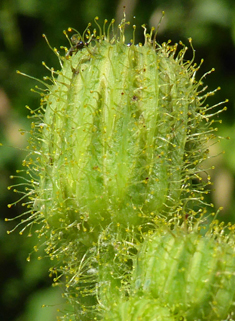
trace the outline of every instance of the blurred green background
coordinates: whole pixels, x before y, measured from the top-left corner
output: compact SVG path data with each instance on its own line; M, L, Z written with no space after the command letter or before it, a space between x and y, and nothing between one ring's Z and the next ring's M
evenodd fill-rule
M211 162L217 166L211 174L214 184L210 196L216 210L220 206L224 207L220 215L221 219L235 222L235 216L232 210L235 206L234 189L235 165L235 30L235 0L119 0L76 0L1 0L0 5L0 141L3 145L0 149L0 200L1 204L0 239L0 320L7 321L56 321L57 309L63 309L60 289L51 287L51 280L48 275L50 263L46 259L38 260L38 256L43 255L43 249L32 255L30 264L26 259L36 243L35 237L27 237L27 232L20 237L18 231L7 236L6 231L12 229L16 223L3 221L5 217L12 218L22 213L24 209L18 204L8 208L6 204L15 202L20 196L8 190L7 186L18 182L14 179L10 181L10 175L15 173L16 169L21 169L21 163L26 153L27 135L21 135L19 129L29 129L30 121L27 117L26 103L33 109L39 106L39 96L29 90L37 84L32 80L16 74L16 69L41 79L50 73L41 65L44 60L49 67L59 68L57 57L51 52L41 34L46 33L52 47L69 46L62 30L73 27L80 31L84 30L88 22L92 22L95 16L99 16L101 23L106 17L109 21L113 17L119 22L123 14L123 6L126 6L127 19L138 26L144 23L149 27L157 25L163 9L166 13L158 33L158 43L171 39L173 43L181 41L188 45L188 38L192 36L198 65L203 57L204 62L198 74L198 78L214 66L216 71L204 79L210 91L221 85L222 90L207 101L212 105L229 98L228 111L219 116L224 121L219 127L219 136L230 136L230 140L223 140L217 145L211 148L212 155L221 154L215 158L211 157ZM136 34L137 42L142 41L140 26ZM192 53L189 49L188 58L192 58ZM44 303L47 307L41 308Z

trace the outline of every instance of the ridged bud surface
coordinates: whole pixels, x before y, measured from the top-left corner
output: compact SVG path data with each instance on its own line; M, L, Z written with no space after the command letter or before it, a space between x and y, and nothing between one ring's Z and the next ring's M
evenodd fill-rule
M49 94L43 96L42 105L45 110L43 121L36 126L39 131L37 164L39 173L39 182L35 189L35 210L41 213L52 228L75 226L91 231L111 223L135 226L150 220L159 215L168 216L191 200L203 200L203 189L190 187L192 178L198 177L198 166L207 156L204 144L211 136L212 129L204 130L212 123L204 121L206 107L201 106L207 95L198 98L197 90L200 83L195 83L194 76L196 69L192 67L192 62L184 62L185 47L176 55L177 46L163 45L153 45L151 38L145 34L145 45L127 45L121 41L97 40L72 54L62 58L63 66L57 77L52 78L54 85L49 88Z
M166 307L158 306L158 300L150 299L145 299L139 300L135 297L127 301L117 302L114 303L110 310L111 311L104 314L103 321L175 321L175 317L171 316L170 311Z

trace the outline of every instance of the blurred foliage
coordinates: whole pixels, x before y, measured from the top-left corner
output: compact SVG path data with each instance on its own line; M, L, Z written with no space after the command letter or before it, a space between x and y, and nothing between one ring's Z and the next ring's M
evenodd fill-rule
M235 165L235 95L235 7L234 0L128 0L124 1L94 0L65 0L61 1L55 0L1 0L0 7L0 141L3 145L0 149L0 199L1 205L0 236L0 282L1 286L0 299L0 319L6 321L49 321L56 320L56 310L63 307L59 289L50 287L51 281L48 275L48 271L50 264L47 259L37 260L37 256L43 256L43 248L32 255L30 264L26 260L36 242L35 237L27 237L27 231L22 237L16 232L9 235L5 232L15 226L15 222L4 222L5 217L11 218L20 214L23 210L18 203L10 209L6 207L8 203L14 203L19 197L13 193L8 191L7 186L18 183L15 179L10 180L9 176L21 167L21 162L24 157L27 137L21 135L18 129L23 128L27 130L30 125L30 119L26 119L27 111L25 105L35 108L39 105L39 97L29 89L37 84L31 79L17 75L16 69L40 79L49 72L40 65L43 59L48 66L59 68L58 60L41 36L42 32L46 34L52 47L69 46L68 42L63 34L63 30L69 27L73 27L80 31L84 30L88 22L92 22L95 16L99 16L101 22L106 18L110 21L114 16L118 22L122 17L124 4L126 8L127 19L138 26L144 23L149 27L153 26L157 27L162 11L166 13L158 31L158 43L171 39L173 43L182 40L187 46L189 37L193 37L193 44L196 51L196 63L200 63L201 57L205 60L199 72L199 77L214 66L216 71L205 79L210 91L219 86L223 88L207 102L212 105L229 98L228 111L222 114L223 123L219 127L219 136L230 136L231 140L221 140L220 144L211 148L212 155L221 154L221 156L210 160L217 166L212 175L215 189L210 196L216 207L225 206L220 216L224 220L235 221L235 216L232 210L235 206L234 189ZM138 27L136 33L136 42L141 41L142 27ZM42 303L50 306L41 309ZM189 60L193 52L189 50ZM222 153L223 149L226 153L224 158ZM130 37L133 32L130 27Z

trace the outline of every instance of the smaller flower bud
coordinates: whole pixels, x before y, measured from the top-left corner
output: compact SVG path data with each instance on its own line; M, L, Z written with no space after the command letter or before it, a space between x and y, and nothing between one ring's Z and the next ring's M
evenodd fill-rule
M147 237L141 246L140 251L135 262L134 275L133 281L135 285L134 291L142 296L146 296L157 299L163 304L168 306L175 314L183 316L189 321L202 320L219 321L224 320L233 309L235 301L235 259L234 240L228 243L220 239L216 239L211 235L202 236L195 232L187 233L181 230L176 230L171 232L169 231L162 234L158 232L151 236Z
M115 302L110 306L110 310L105 313L102 320L107 321L137 321L141 320L148 321L174 321L175 319L170 313L167 307L159 306L158 300L150 299L139 299L134 297L126 301Z

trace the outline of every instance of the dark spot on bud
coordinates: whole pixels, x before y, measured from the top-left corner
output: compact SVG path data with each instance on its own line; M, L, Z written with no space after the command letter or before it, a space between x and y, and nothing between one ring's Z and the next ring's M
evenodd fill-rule
M88 46L89 42L85 42L81 40L81 38L77 35L76 34L71 37L71 42L73 45L66 54L66 57L71 56L72 56L72 54L77 52L78 50L82 50L83 48Z
M71 67L71 69L74 75L75 75L79 74L79 70L75 68Z

